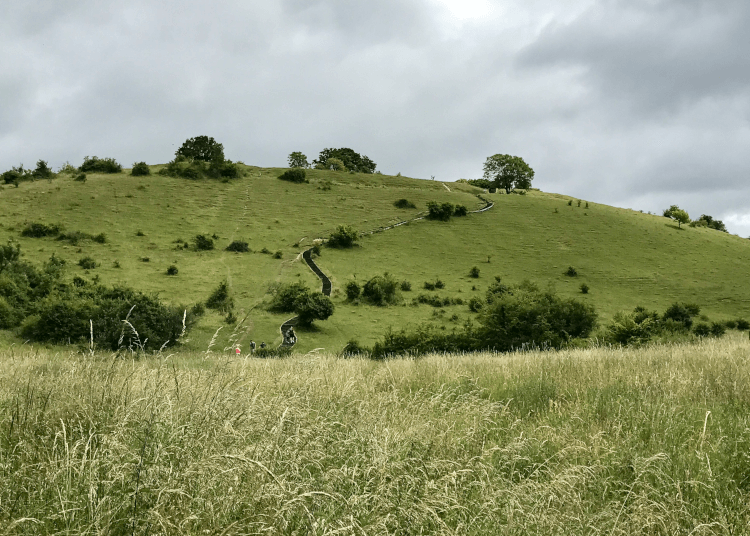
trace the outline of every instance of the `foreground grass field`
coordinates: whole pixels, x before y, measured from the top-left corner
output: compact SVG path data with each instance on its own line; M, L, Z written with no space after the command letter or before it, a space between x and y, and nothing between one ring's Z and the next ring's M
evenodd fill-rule
M309 170L310 184L292 184L276 179L283 169L244 166L245 176L232 182L192 181L155 175L160 166L152 166L152 176L90 174L85 184L64 174L53 180L0 186L0 243L12 238L21 244L24 257L39 264L54 254L68 262L67 280L77 276L110 284L125 284L147 292L156 292L168 303L188 305L204 300L223 279L227 279L237 306L237 317L248 319L238 327L225 324L221 315L209 312L191 332L183 349L204 350L219 327L216 345L219 349L237 342L245 349L250 339L280 344L279 326L288 316L268 312L262 306L273 283L302 280L315 289L320 283L300 259L300 252L317 237L327 237L338 224L348 224L363 232L415 216L431 201L465 204L470 210L482 205L470 185L396 177ZM750 290L745 269L750 263L750 241L706 228L682 228L663 217L576 200L558 194L531 191L526 195L491 194L495 209L448 222L420 221L365 237L355 250L340 251L324 248L318 263L334 282L335 315L299 337L300 351L322 348L336 353L353 337L369 347L391 326L398 328L429 322L451 331L473 316L466 304L472 296L481 296L497 275L509 284L529 279L544 288L553 287L561 296L574 296L594 305L605 323L617 312L640 305L663 312L674 301L696 302L712 321L750 317ZM399 306L383 308L346 303L342 287L351 279L362 283L385 270L413 285ZM49 238L25 238L19 233L29 222L64 225L65 230L107 235L106 244L84 241L75 245ZM446 288L429 294L465 302L437 309L428 305L410 306L425 282L440 278ZM181 246L198 234L216 235L216 250L198 252ZM236 239L247 241L254 252L243 255L223 250ZM91 257L99 266L86 271L76 265L82 257ZM24 342L9 332L2 332L0 345ZM392 203L403 198L413 202L417 209L397 209ZM570 265L578 270L577 278L563 275ZM171 264L180 269L176 277L165 274ZM585 296L578 289L583 282L591 288ZM479 278L468 277L474 266L479 269ZM269 254L279 251L281 260Z
M0 353L0 534L558 534L750 534L750 342L744 334L691 345L657 346L639 350L601 349L519 354L436 355L417 360L343 360L315 353L279 360L228 360L216 354L176 354L132 360L106 355L55 354L23 348Z

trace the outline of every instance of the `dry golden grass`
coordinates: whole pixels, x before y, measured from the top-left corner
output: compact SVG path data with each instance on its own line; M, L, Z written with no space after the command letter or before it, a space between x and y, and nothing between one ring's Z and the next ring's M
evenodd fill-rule
M309 354L284 360L231 359L217 354L180 354L136 359L106 355L67 355L12 349L0 354L0 534L748 534L750 530L750 341L736 335L693 345L674 345L628 350L606 348L543 353L436 355L417 360L397 359L382 362Z

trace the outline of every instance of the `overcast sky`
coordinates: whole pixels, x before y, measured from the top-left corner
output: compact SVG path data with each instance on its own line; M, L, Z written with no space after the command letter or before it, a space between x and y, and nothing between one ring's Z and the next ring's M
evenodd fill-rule
M724 220L731 232L750 236L750 2L746 0L299 0L259 1L3 0L0 4L0 170L45 159L56 168L68 160L78 166L86 155L115 158L128 168L133 162L166 163L186 138L206 134L223 143L228 158L259 166L285 166L288 153L301 150L312 160L324 147L349 147L375 161L382 172L447 181L481 177L485 157L498 153L520 155L536 170L535 187L598 202L658 213L676 203L696 218L703 212Z

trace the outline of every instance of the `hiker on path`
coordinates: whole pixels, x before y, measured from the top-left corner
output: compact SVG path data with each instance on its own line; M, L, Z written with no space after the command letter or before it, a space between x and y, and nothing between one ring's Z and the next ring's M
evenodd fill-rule
M260 346L261 349L265 349L266 347L266 343L264 342L262 342Z

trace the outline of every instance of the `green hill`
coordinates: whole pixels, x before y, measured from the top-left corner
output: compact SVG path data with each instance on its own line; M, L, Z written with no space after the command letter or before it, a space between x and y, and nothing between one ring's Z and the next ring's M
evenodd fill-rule
M245 166L246 177L229 182L188 180L154 175L136 178L125 173L111 175L89 174L87 182L75 182L66 174L49 181L24 182L17 188L7 185L0 192L0 239L20 242L25 259L40 263L54 254L68 261L67 278L78 276L110 284L123 283L143 291L156 292L167 302L188 305L204 300L223 279L228 279L239 318L248 317L238 328L226 324L218 313L207 313L188 337L187 349L205 350L216 330L223 326L213 348L220 350L236 340L246 345L250 338L274 345L280 343L279 325L291 315L272 314L264 309L272 284L300 280L317 289L321 284L300 258L302 252L315 238L326 237L341 223L363 232L414 217L431 201L463 204L473 211L481 206L480 190L467 184L434 182L400 177L308 170L309 184L292 184L276 179L282 169ZM750 241L707 228L682 228L665 218L583 201L569 205L569 197L532 190L526 195L487 194L496 205L490 210L445 222L422 220L361 238L359 247L349 250L324 249L316 261L333 282L334 315L310 331L299 332L299 351L321 348L336 352L352 337L369 346L387 329L430 322L451 330L473 315L466 304L471 297L482 294L497 275L509 284L528 279L543 287L552 286L562 296L573 296L593 304L604 322L616 312L640 305L661 311L676 300L697 303L712 320L750 317L750 290L747 284ZM413 285L400 306L380 307L346 304L343 287L349 279L362 283L386 271ZM104 244L86 240L76 244L51 238L23 238L19 232L29 223L61 224L67 232L106 233ZM411 303L421 293L462 300L464 304L440 308ZM181 246L199 234L216 237L216 250L198 252ZM252 253L233 253L223 250L233 240L247 240ZM100 266L87 272L75 264L83 257L92 257ZM436 291L423 290L423 283L441 279L446 288ZM398 209L393 203L402 197L416 204L416 209ZM7 330L0 335L5 344L23 342ZM165 274L171 264L179 268L176 277ZM577 278L564 275L570 265L578 272ZM478 279L468 276L475 265L480 271ZM583 282L591 288L585 296L579 289Z

